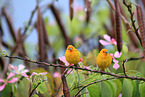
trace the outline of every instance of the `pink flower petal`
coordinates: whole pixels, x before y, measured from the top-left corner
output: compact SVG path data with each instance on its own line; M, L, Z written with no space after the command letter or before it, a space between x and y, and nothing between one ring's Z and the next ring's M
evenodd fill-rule
M29 77L26 73L22 73L22 77L23 76L28 78Z
M114 54L110 53L110 55L112 58L113 60L114 58Z
M55 72L53 75L54 78L59 77L61 77L61 74L59 72Z
M30 77L33 77L31 76L35 75L39 73L33 72Z
M73 66L75 64L69 63L70 66Z
M9 64L8 68L10 69L8 70L13 70L14 68L14 66L13 65Z
M12 77L16 75L15 74L11 72L8 76L7 79L7 80Z
M83 62L83 60L84 59L80 58L80 62Z
M115 39L113 37L111 40L112 44L117 45L117 43Z
M28 80L29 80L29 78L25 78Z
M9 81L6 82L10 83L14 83L19 80L17 79L19 78L13 78Z
M18 66L18 72L19 72L25 68L25 66L21 64Z
M66 60L65 56L59 57L60 60L64 63L65 63L66 66L68 66L68 62Z
M113 60L114 63L118 63L119 61L115 59L113 59Z
M99 40L99 42L103 45L107 45L112 44L103 40Z
M122 97L122 96L121 92L118 97Z
M115 63L113 66L114 69L116 70L120 67L118 63Z
M1 91L5 88L5 84L4 83L1 87L0 85L0 91Z
M118 58L122 55L121 51L119 54L119 51L116 51L114 55L114 57Z
M116 70L120 67L118 63L120 61L113 59L113 61L115 64L113 66L114 69Z
M30 71L27 69L24 70L20 73L26 73Z
M106 34L104 35L104 39L106 39L109 43L111 41L111 37Z
M4 82L4 80L0 78L0 82Z
M46 72L42 72L44 73L39 73L39 75L46 75L48 73Z

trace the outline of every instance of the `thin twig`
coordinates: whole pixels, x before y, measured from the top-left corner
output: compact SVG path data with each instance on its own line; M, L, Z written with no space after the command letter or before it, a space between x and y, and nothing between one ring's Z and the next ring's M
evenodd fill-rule
M31 59L27 58L20 57L16 56L13 56L3 55L1 53L0 57L4 57L13 58L21 60L24 60L29 62L43 65L56 67L69 68L67 67L71 68L85 71L89 71L95 73L100 73L104 74L109 75L120 78L125 78L135 80L140 80L145 81L145 78L141 77L126 76L114 74L114 73L107 72L98 70L93 70L85 68L82 68L74 66L67 66L59 64L50 64L45 62L35 61ZM127 61L126 62L134 60L138 60L144 58L142 57L138 58L132 58L126 59Z
M125 76L127 76L125 72L125 66L124 65L127 60L123 60L122 66L123 68L123 72Z
M100 80L94 82L88 83L90 84L85 85L76 93L74 97L78 97L76 96L85 88L93 84L104 81L114 79L119 78L117 77L111 77L113 78L109 78Z
M39 82L37 85L32 91L29 96L30 97L31 97L33 93L40 84L45 81L47 80L43 80L41 81L43 82Z
M127 76L125 72L125 65L124 67L125 62L130 61L142 59L145 57L143 56L144 57L135 58L131 58L123 60L122 67L123 65L123 72L125 76Z
M125 0L123 0L123 4L127 7L129 14L130 12L130 17L132 24L133 27L136 35L138 38L140 42L140 44L142 44L140 36L138 33L138 29L135 24L135 21L133 17L134 15L134 11L133 13L131 7L131 3L129 4L127 4Z
M38 6L36 6L34 10L32 12L29 20L27 25L26 26L22 35L23 37L25 35L30 25L31 25L34 14L37 10L38 8Z

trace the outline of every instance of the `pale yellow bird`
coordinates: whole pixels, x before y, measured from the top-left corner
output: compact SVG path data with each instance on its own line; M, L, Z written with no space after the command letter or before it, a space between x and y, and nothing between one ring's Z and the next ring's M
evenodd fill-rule
M107 49L102 49L98 55L96 59L96 63L99 68L103 71L111 65L112 59L112 58L109 54Z
M69 45L66 50L65 55L66 61L69 63L75 64L76 65L80 62L81 56L80 52L76 49L75 48L74 46L70 45Z

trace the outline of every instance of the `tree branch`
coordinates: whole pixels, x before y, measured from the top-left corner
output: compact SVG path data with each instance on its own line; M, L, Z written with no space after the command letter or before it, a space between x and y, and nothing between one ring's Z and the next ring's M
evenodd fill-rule
M122 67L123 65L123 72L125 76L127 76L125 72L125 65L124 67L125 62L130 61L142 59L145 57L143 56L144 57L135 58L131 58L123 60Z
M30 97L31 97L33 93L40 84L45 81L47 80L43 80L41 81L43 82L39 82L37 85L32 91L29 96Z
M127 7L129 14L130 12L130 17L132 24L133 27L135 31L135 33L138 38L140 42L140 44L142 44L140 36L138 33L138 29L135 24L135 21L133 17L134 16L134 12L132 12L131 7L132 7L130 2L130 4L127 4L125 0L123 0L123 4Z
M76 93L74 97L78 97L76 96L85 88L93 84L100 82L109 80L119 78L117 77L111 77L113 78L109 78L100 80L94 82L88 83L90 84L85 85Z
M27 26L26 26L22 35L23 37L25 35L30 25L31 25L34 14L38 8L38 6L36 6L34 10L32 12L29 20Z
M93 70L85 68L78 67L74 66L67 66L59 64L50 64L45 62L35 61L26 57L26 58L16 56L12 56L1 54L0 53L0 57L4 57L13 58L26 61L33 63L44 65L56 67L68 68L72 68L76 70L80 70L87 71L95 73L99 73L113 76L119 78L125 78L133 80L140 80L145 81L145 78L141 77L126 76L116 74L108 72L97 70ZM139 57L141 58L133 58L125 59L127 63L129 61L142 59L144 57Z

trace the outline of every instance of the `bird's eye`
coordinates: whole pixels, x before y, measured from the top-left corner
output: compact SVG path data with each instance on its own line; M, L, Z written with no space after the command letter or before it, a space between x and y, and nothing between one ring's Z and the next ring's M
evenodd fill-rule
M104 50L103 53L105 53Z

